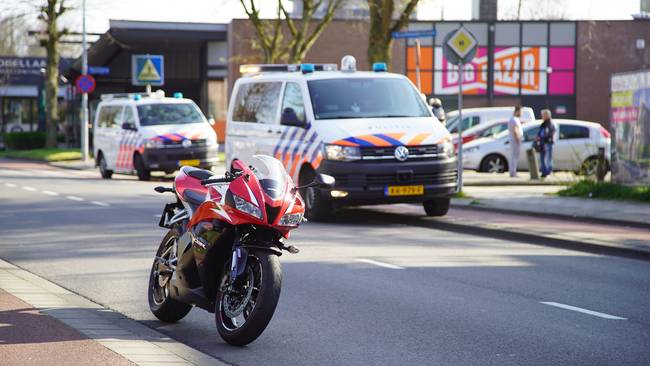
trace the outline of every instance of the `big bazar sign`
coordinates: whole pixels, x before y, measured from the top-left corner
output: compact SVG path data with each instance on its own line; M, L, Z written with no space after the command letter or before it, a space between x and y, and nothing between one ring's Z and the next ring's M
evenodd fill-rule
M547 60L547 47L525 47L520 50L518 47L496 48L494 54L494 94L518 94L521 86L521 94L546 94L547 88L546 76ZM464 66L464 80L462 88L465 94L483 94L487 92L488 79L487 75L488 67L487 47L479 47L473 60ZM435 48L435 65L442 65L438 69L443 71L435 77L434 88L436 94L456 94L458 90L459 75L457 66L450 63L445 59L441 48Z

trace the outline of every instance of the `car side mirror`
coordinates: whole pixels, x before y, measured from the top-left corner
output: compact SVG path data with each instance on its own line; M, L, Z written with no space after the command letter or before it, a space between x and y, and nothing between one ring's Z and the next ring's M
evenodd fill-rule
M284 125L300 127L304 127L306 124L305 122L300 120L297 115L294 109L289 107L286 107L282 112L280 124Z
M122 129L127 130L137 131L137 129L134 123L128 122L126 122L122 124Z

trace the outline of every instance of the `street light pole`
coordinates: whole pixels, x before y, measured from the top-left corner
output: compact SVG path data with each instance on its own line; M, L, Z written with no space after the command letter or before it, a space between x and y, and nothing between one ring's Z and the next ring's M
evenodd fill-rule
M88 130L88 93L82 93L81 100L81 114L82 112L81 121L81 152L83 161L87 161L89 157L89 145L88 141L89 137ZM87 47L87 42L86 38L87 34L86 29L86 0L82 0L82 50L82 68L81 73L85 76L88 72Z

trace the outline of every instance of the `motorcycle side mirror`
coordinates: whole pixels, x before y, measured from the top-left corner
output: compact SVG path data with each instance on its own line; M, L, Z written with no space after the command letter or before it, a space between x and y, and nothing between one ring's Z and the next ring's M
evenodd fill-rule
M324 189L332 189L335 183L335 178L329 175L323 174L317 174L315 178L312 182L308 184L303 186L295 187L295 190L313 187L318 187Z

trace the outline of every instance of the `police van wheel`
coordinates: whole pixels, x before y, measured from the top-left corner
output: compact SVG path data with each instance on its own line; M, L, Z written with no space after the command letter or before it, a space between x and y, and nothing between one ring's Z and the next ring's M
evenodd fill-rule
M330 219L333 211L333 205L331 199L328 199L324 192L316 187L311 187L309 188L301 189L301 195L305 203L305 216L308 220L320 222L327 221ZM310 170L301 176L300 185L303 186L313 181L316 173Z
M138 179L142 181L146 181L150 180L151 176L151 175L150 171L146 168L144 161L141 155L137 154L134 158L134 167L135 167Z
M112 170L107 169L107 163L103 155L104 154L100 152L98 160L98 164L100 173L103 179L111 179L113 172Z
M450 197L442 197L440 198L434 198L423 202L423 205L426 215L434 217L446 215L449 209L450 203Z

